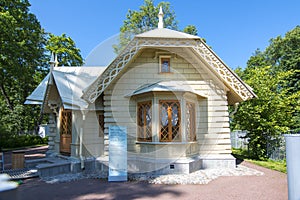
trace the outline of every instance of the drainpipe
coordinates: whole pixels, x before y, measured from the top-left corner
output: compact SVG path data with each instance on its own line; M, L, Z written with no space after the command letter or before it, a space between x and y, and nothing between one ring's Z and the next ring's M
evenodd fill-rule
M82 126L80 128L80 132L79 139L80 141L79 152L81 164L81 168L83 171L85 167L84 164L84 159L82 154L83 140L83 127L85 120L86 116L84 111L82 110L81 109L82 115Z
M232 117L237 111L239 103L235 103L234 106L234 111L229 114L229 117Z

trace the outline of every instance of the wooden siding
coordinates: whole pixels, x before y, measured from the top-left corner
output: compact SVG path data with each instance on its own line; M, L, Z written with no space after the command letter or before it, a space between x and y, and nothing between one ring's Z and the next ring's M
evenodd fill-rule
M80 157L79 156L79 147L80 143L79 139L80 135L80 129L82 126L83 130L83 156L86 157L98 157L103 155L104 153L104 140L103 136L99 135L99 125L98 121L97 114L95 111L91 111L87 112L86 117L84 123L83 123L81 111L73 111L75 120L74 122L73 131L73 139L72 144L74 147L72 152L72 156Z
M164 54L171 54L171 73L159 73L159 62L158 58L154 59L155 52L162 49L144 49L129 65L125 70L104 92L105 131L104 142L105 146L104 149L106 156L108 152L108 129L109 125L119 125L127 127L128 137L128 152L141 153L141 146L136 143L136 100L125 96L130 94L142 85L153 83L160 81L185 81L197 92L201 95L205 94L206 98L198 98L197 107L197 118L196 122L197 126L197 139L199 146L198 150L200 155L205 154L227 154L231 152L230 145L228 106L227 98L226 94L228 89L206 69L204 65L198 61L194 60L193 56L185 52L183 48L170 48L170 52Z

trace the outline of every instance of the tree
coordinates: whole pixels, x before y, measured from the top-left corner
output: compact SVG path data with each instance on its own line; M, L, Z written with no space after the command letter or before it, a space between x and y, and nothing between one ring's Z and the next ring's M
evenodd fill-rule
M58 54L58 59L62 65L82 65L82 58L80 54L80 50L76 48L74 41L65 35L60 36L48 35L45 33L35 15L29 12L29 4L28 0L0 0L0 90L0 137L15 134L34 129L38 125L40 108L36 106L30 106L24 105L27 96L32 92L45 76L49 68L49 50L53 51Z
M270 40L270 44L265 51L257 50L253 56L247 61L247 66L244 70L240 69L236 71L246 83L252 87L259 98L240 103L238 111L233 118L232 128L248 130L249 132L247 136L250 138L249 145L254 157L259 158L268 157L267 146L270 142L275 141L278 136L286 131L293 130L300 131L300 91L298 78L300 70L300 29L298 26L283 37L279 37Z
M270 40L270 44L262 54L262 57L264 57L266 62L272 66L273 73L288 72L289 76L285 77L285 81L281 83L278 87L284 88L288 91L287 95L291 96L295 96L300 90L300 26L296 26L295 28L285 34L284 37L280 36ZM293 124L290 129L296 130L300 130L300 112L296 110L294 113L294 118L298 123ZM298 102L291 106L291 108L298 108L300 100L298 98Z
M123 25L120 29L121 32L132 32L136 34L151 30L155 28L157 29L159 8L162 7L164 14L164 27L170 29L177 30L177 26L178 22L175 19L175 13L172 9L171 11L170 3L168 2L161 2L156 6L154 6L153 0L145 0L144 5L140 6L140 10L138 11L131 10L129 9L125 20Z
M37 80L36 75L40 73L39 71L44 55L44 47L45 41L44 36L44 32L35 16L29 12L29 4L28 0L0 0L0 54L0 111L1 113L0 126L8 132L15 133L21 130L28 130L33 120L31 117L36 110L37 109L25 107L23 104L26 98L35 87L40 80Z
M271 63L275 71L293 71L288 78L287 76L287 83L286 87L289 87L289 91L292 93L296 92L300 90L300 26L296 26L294 29L286 33L284 37L279 36L274 39L271 39L269 47L267 47L266 52L266 57Z
M50 33L47 42L46 49L53 53L57 54L58 61L60 66L81 66L83 63L83 59L81 55L80 54L80 49L77 48L74 41L69 37L67 37L65 33L60 36L56 36Z
M177 30L178 29L175 12L172 10L169 2L161 2L155 7L153 0L145 0L144 5L140 6L139 11L131 10L129 9L123 24L120 29L119 44L113 46L116 54L120 53L123 48L130 42L134 35L148 31L157 28L158 22L158 18L159 8L162 7L164 14L164 27L170 29Z
M197 36L198 32L197 34L197 28L193 25L190 25L186 26L183 30L183 32L193 35Z
M297 100L300 96L300 93L294 96L287 96L288 90L284 88L278 88L278 84L279 86L289 74L288 72L282 72L274 74L270 66L263 67L249 68L242 72L242 79L253 88L258 97L258 98L249 100L240 104L238 108L238 112L234 115L232 126L236 129L248 130L247 138L250 137L249 146L250 151L253 157L260 158L268 157L267 146L272 140L276 141L276 138L284 132L288 131L295 122L293 115L294 111L291 107Z

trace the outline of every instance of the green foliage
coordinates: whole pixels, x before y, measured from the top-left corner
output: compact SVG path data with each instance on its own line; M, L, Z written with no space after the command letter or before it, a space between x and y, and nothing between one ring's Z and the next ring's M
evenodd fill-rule
M140 10L138 11L131 10L129 9L125 19L123 25L120 29L121 32L132 32L136 34L151 30L155 28L157 29L159 8L162 6L162 7L164 14L164 27L167 28L177 30L177 22L175 19L175 13L170 7L170 3L168 2L161 2L156 6L154 6L153 0L145 0L144 5L140 6Z
M69 37L67 37L65 33L60 36L56 36L50 33L47 42L46 49L56 54L58 59L59 65L60 66L81 66L83 63L83 59L80 54L80 49L76 48L75 42Z
M34 126L34 119L26 116L34 116L35 113L38 113L38 108L33 108L25 106L23 104L26 98L40 81L39 77L44 73L40 71L42 69L44 54L45 34L34 14L30 13L28 8L30 5L28 0L0 0L0 68L0 127L13 134Z
M164 15L163 19L164 23L164 28L166 28L174 30L178 30L178 24L175 13L171 6L170 2L161 2L155 7L153 0L144 0L144 4L140 7L138 11L132 10L129 9L123 24L120 29L119 42L118 44L113 45L114 51L118 55L133 38L137 34L139 34L157 28L159 19L158 20L158 15L160 7L162 7ZM183 32L194 35L197 35L197 28L193 25L189 25L184 28ZM205 41L205 39L202 40Z
M73 40L65 35L59 36L55 36L51 34L48 38L34 14L30 13L29 8L30 5L28 0L0 0L0 90L0 138L9 135L14 135L26 132L28 130L33 130L39 124L40 106L30 106L24 105L27 96L32 92L45 76L48 71L49 54L49 50L56 52L59 56L58 58L62 65L81 65L83 61L80 55L80 51L76 48Z
M115 53L120 53L123 48L130 42L134 35L148 31L157 28L159 8L162 7L164 14L164 27L175 30L179 29L177 26L178 22L176 20L175 12L172 10L169 2L161 2L155 7L153 0L145 0L144 5L140 6L139 11L131 10L129 9L127 14L122 27L121 26L120 31L119 44L113 46Z
M198 35L197 28L193 25L190 25L186 26L183 30L183 32L193 35L197 36Z
M298 26L295 29L287 33L284 38L279 37L272 39L269 47L263 52L257 50L254 56L249 59L245 71L239 68L236 71L246 83L252 87L258 98L241 103L237 112L232 119L233 123L231 125L233 129L241 129L249 131L248 136L250 139L249 144L250 152L254 158L267 158L271 152L267 152L267 145L270 145L271 141L275 141L279 135L289 130L299 129L299 115L300 91L298 86L299 80L294 78L299 74L300 61L298 64L299 56L298 52L300 45L300 32ZM291 40L294 42L289 42Z
M271 62L272 66L274 66L274 70L285 71L293 71L287 79L286 85L289 89L290 93L299 91L300 87L300 26L297 26L292 30L286 33L285 37L278 36L277 38L271 39L269 47L266 50L266 55L267 59Z
M14 134L15 135L7 134L0 139L2 139L0 142L0 147L5 148L16 148L30 146L45 144L49 143L48 142L48 137L43 138L37 135L33 135L25 134L20 135Z
M283 78L283 77L288 76L284 72L282 73L272 74L269 66L265 67L253 68L246 69L242 77L254 90L258 97L258 98L244 102L239 106L238 111L234 116L234 124L239 126L237 128L249 131L247 135L250 139L249 147L254 157L259 158L268 156L266 151L268 142L273 138L275 138L283 132L286 132L289 128L290 124L293 123L293 114L289 104L292 104L291 99L286 94L286 90L276 88Z

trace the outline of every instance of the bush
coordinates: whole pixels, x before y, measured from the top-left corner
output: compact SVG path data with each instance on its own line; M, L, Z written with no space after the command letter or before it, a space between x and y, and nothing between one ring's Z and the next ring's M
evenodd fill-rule
M48 140L48 137L44 138L41 137L37 135L31 135L27 134L21 135L10 135L6 134L4 135L3 135L0 141L0 146L3 148L17 148L21 147L37 145L42 144L47 144Z

